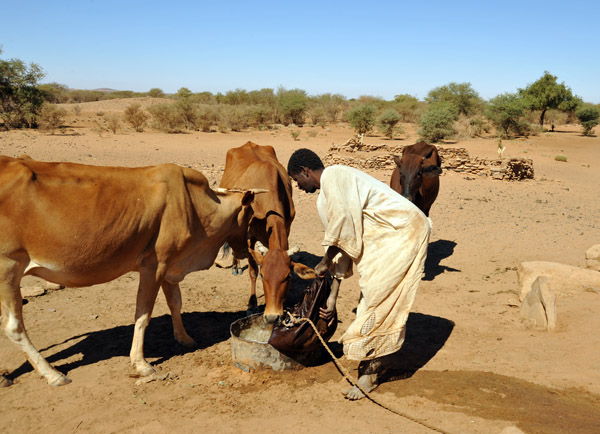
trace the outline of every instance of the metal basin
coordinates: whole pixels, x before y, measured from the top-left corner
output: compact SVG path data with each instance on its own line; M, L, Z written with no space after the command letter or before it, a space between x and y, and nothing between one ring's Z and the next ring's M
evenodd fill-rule
M276 371L287 370L296 370L304 368L317 355L313 353L308 353L300 354L291 358L281 353L268 343L269 338L271 334L273 326L265 323L261 314L256 314L239 319L232 323L230 327L233 365L247 372L269 368Z

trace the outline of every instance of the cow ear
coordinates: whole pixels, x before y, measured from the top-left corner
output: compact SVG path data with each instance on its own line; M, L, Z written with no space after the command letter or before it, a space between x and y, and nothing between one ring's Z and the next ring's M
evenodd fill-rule
M295 273L302 279L307 280L316 278L315 270L303 264L297 262L291 261L291 264Z
M431 165L424 168L423 169L423 174L431 178L438 176L442 173L442 169L439 167L435 165Z
M395 154L393 159L396 165L399 167L401 166L401 159L398 155L397 157Z
M248 249L255 262L259 265L262 265L263 259L264 261L264 256L258 251L251 248Z

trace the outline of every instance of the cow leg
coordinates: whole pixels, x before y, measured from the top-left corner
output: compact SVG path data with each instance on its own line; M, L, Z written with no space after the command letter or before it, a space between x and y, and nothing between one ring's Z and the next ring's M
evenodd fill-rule
M163 281L162 288L171 313L174 333L174 336L177 342L187 347L192 347L196 345L194 339L189 336L186 331L183 324L181 315L182 299L179 284L172 284L166 281Z
M155 269L149 268L142 268L140 271L140 280L137 294L135 318L134 333L130 355L131 363L135 368L140 376L149 376L157 371L144 359L143 348L146 327L148 326L160 285L156 280L157 273Z
M26 332L23 319L22 310L22 299L19 284L20 279L19 264L5 259L0 261L0 310L2 313L1 322L1 326L8 338L19 347L26 355L28 360L35 370L47 380L48 384L54 386L58 386L68 384L71 380L51 366L41 354L36 349L31 342ZM11 381L3 377L0 380L0 384L5 385L9 385Z
M258 271L259 266L250 254L248 257L248 273L250 277L250 294L247 311L247 315L250 315L259 312L256 294L256 283Z

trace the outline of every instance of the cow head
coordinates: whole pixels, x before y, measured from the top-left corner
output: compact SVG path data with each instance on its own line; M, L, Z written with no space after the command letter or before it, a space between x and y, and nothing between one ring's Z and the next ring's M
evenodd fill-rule
M226 238L226 245L233 250L234 256L239 259L247 258L247 240L248 226L253 212L251 206L252 201L254 200L255 194L262 192L260 191L249 190L243 191L239 191L224 189L217 189L217 194L230 194L241 195L241 205L231 224L228 228L228 234Z
M257 241L255 245L256 250L248 249L253 258L260 267L260 272L263 282L265 301L264 321L268 323L275 323L283 314L283 304L288 291L293 271L302 279L314 279L316 276L313 269L300 263L295 262L289 257L298 251L298 247L287 250L288 251L278 248L269 249Z
M442 170L438 164L437 158L433 158L435 149L432 145L425 145L430 147L426 154L420 153L412 153L409 146L404 148L402 157L394 156L394 161L398 167L399 175L399 181L402 188L401 195L414 203L417 195L423 183L423 176L432 178L441 174Z

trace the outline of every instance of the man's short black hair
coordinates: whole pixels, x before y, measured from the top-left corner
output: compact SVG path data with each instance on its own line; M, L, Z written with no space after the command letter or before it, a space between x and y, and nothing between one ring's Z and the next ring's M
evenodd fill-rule
M309 149L305 148L302 148L295 151L290 158L288 162L287 170L289 175L294 175L300 173L302 166L312 170L324 169L324 166L321 160L316 153Z

